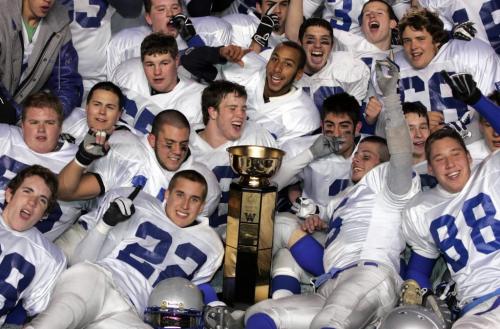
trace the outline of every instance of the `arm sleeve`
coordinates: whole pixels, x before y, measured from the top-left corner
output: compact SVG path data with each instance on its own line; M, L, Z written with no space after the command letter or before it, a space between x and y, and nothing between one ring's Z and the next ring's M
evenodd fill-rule
M272 179L278 186L278 190L279 190L295 182L294 178L301 172L303 168L307 166L313 159L312 153L307 149L302 152L285 163L283 163L280 169L276 175Z
M81 105L83 90L82 78L78 72L78 55L70 39L66 44L62 46L53 69L45 86L58 96L63 106L63 110L64 118L68 117L74 108Z
M0 123L4 123L12 125L16 124L18 120L20 120L22 110L19 104L16 103L6 88L0 83Z
M478 102L473 105L474 109L482 115L491 125L498 135L500 132L500 107L495 104L483 95L482 95Z
M112 227L106 224L101 220L100 220L96 226L87 232L86 236L83 239L77 246L74 252L71 256L69 260L69 265L71 266L77 263L83 262L85 260L93 262L97 260L106 239L109 231Z
M143 4L143 0L108 0L109 4L114 7L119 14L125 18L134 18L138 17L141 13Z
M386 113L385 117L386 121L385 129L390 157L388 180L387 184L390 191L396 195L404 195L410 190L412 183L412 145L409 132L402 110L399 94L395 94L384 97L384 101Z
M430 277L435 263L436 263L436 259L432 259L424 257L412 251L409 262L406 275L405 280L410 279L417 281L422 288L431 288L432 286L430 281Z
M208 304L218 300L217 294L216 293L213 287L208 283L202 283L204 284L200 284L196 287L198 287L202 293L204 302L204 304Z
M184 68L192 74L198 78L202 79L206 81L212 81L216 78L217 74L217 70L214 65L219 64L225 64L226 60L219 55L219 49L222 47L215 47L201 46L203 47L189 48L180 59L181 63Z

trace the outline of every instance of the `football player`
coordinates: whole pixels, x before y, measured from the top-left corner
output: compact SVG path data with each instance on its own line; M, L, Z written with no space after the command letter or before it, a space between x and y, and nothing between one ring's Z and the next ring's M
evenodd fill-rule
M0 202L5 200L5 190L10 179L21 170L31 165L39 164L51 169L54 173L59 173L65 165L69 163L77 151L77 147L73 144L60 138L62 121L62 105L57 97L49 93L39 92L28 97L23 105L21 127L0 124ZM52 208L46 219L36 223L36 227L50 240L53 240L61 234L77 219L85 205L81 202L64 202L59 200Z
M400 87L403 93L405 101L420 101L429 111L430 128L432 132L443 122L447 123L461 119L470 108L462 101L453 97L440 71L444 70L450 74L457 72L470 74L483 94L488 94L495 90L495 84L500 81L500 59L489 45L477 39L468 42L454 39L450 41L441 21L437 15L426 9L415 9L408 12L399 23L400 35L404 48L404 52L397 53L395 59L401 70L401 76ZM472 136L467 141L472 142L479 138L479 129L477 125L477 116L473 116L472 122L467 126Z
M45 238L34 226L47 215L56 203L57 185L57 178L51 171L38 165L26 167L18 172L16 176L9 181L5 189L5 203L0 218L0 260L1 276L0 283L1 289L0 294L2 302L0 306L0 325L3 325L10 313L17 305L21 305L28 316L33 316L45 309L56 281L60 274L66 267L66 260L62 252Z
M322 259L327 273L316 280L315 285L320 288L315 294L286 297L279 300L268 300L257 304L249 309L246 314L246 324L248 329L257 328L357 328L365 327L378 316L390 310L396 302L397 296L396 291L399 285L399 254L404 247L404 242L399 231L401 220L400 213L404 205L419 189L418 179L412 179L412 162L410 138L402 113L400 102L396 89L398 75L396 66L388 61L383 61L380 65L388 68L389 76L378 74L378 85L383 86L384 100L391 118L387 118L387 145L378 137L367 137L360 142L353 158L351 177L356 184L332 200L325 211L320 212L321 217L330 221L328 225L316 216L309 217L304 224L304 230L311 232L318 228L329 227ZM294 241L290 241L292 248L302 249L303 255L313 261L322 254L312 254L306 246L312 237L303 232L293 237ZM378 165L386 161L390 163ZM300 309L295 305L302 305Z
M91 88L87 96L86 104L85 108L75 108L69 117L64 120L62 127L63 133L68 134L75 139L75 144L80 144L83 140L89 129L100 130L104 130L109 136L115 129L128 129L127 125L119 120L123 112L124 96L120 88L111 82L106 81L97 83Z
M226 150L228 147L240 145L258 145L272 147L276 147L276 142L269 132L252 121L247 121L246 110L247 95L244 87L235 83L223 80L213 82L203 90L201 101L202 105L203 121L205 125L204 129L192 132L190 138L190 148L196 160L207 165L213 172L217 178L222 192L220 201L217 209L210 218L210 226L218 227L226 222L229 192L229 187L232 180L236 175L230 167L229 156Z
M180 0L144 0L145 18L148 25L133 28L125 29L114 35L108 46L107 53L107 61L106 68L108 79L111 78L116 67L123 62L131 58L140 57L140 45L144 38L153 32L160 32L171 36L175 38L179 49L183 51L190 47L197 47L203 45L217 47L226 45L230 43L231 33L231 26L225 21L219 18L210 16L206 17L188 18L182 11L182 6Z
M175 108L184 114L192 126L202 125L201 104L201 93L204 86L192 80L178 75L179 59L177 44L173 37L159 33L153 33L145 38L141 45L141 57L128 60L119 65L111 79L122 88L128 99L125 103L125 107L122 119L139 131L145 134L150 132L152 122L156 114L167 108Z
M225 64L222 69L224 78L238 83L245 86L248 94L247 105L247 114L250 119L267 129L276 139L279 145L294 138L310 134L319 128L320 123L319 114L311 100L300 88L295 87L294 83L302 78L307 56L301 46L293 42L286 41L276 46L267 64L264 59L252 51L243 57L244 67L234 63Z
M127 131L115 131L110 138L110 150L104 132L100 131L95 132L89 131L74 158L59 174L59 198L70 200L90 199L101 195L112 188L142 185L147 193L162 200L166 188L171 178L178 170L191 169L201 172L208 181L208 188L207 205L204 209L204 215L210 214L216 208L220 194L216 178L206 166L195 161L189 151L189 140L190 128L189 123L183 114L175 110L166 110L157 114L152 126L152 133L139 138Z
M207 182L202 175L193 170L182 170L174 175L165 193L165 204L146 193L135 191L130 194L131 188L114 190L106 194L104 201L92 216L99 219L97 224L93 225L79 245L71 261L74 265L64 272L56 284L49 306L30 323L31 328L79 328L83 327L96 328L151 328L142 321L150 293L157 284L166 278L180 276L188 279L195 284L203 291L214 273L221 264L223 256L223 246L217 234L207 224L207 220L200 217L208 190ZM210 295L205 293L205 303L211 303L207 299ZM138 192L137 198L132 202L134 195Z
M427 140L425 149L429 172L435 176L439 184L436 188L425 191L415 197L408 205L405 211L402 231L413 252L407 269L407 278L415 280L423 288L427 288L427 294L422 289L423 302L429 299L432 294L429 278L433 266L439 255L443 255L451 274L451 278L456 284L458 304L461 308L460 319L453 324L453 329L472 328L492 328L500 325L500 308L497 308L500 294L498 268L493 265L499 256L499 240L495 226L500 197L498 193L500 183L499 178L500 159L498 151L494 152L478 166L471 168L472 159L460 135L453 129L445 128L432 133ZM408 294L403 294L404 302Z

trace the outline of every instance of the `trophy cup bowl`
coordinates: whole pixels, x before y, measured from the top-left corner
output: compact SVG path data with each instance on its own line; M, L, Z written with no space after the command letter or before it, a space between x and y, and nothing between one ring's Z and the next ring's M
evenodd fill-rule
M235 173L240 174L240 183L243 185L253 187L258 187L270 185L269 178L273 176L280 168L282 159L285 153L284 151L274 148L250 145L243 145L226 148L229 153L231 167Z

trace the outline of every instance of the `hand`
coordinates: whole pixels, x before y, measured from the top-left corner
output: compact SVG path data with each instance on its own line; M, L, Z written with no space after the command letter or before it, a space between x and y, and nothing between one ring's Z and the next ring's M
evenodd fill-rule
M89 130L80 145L75 157L78 164L82 166L82 167L86 167L91 164L94 160L98 159L106 155L109 150L109 145L107 141L108 136L105 131L101 130L93 131L94 130Z
M244 49L238 46L234 45L230 45L222 47L219 50L219 55L227 60L227 61L235 63L243 67L244 65L242 59L249 51L250 53L250 49Z
M477 32L477 31L474 27L474 22L468 21L453 26L452 31L452 35L453 39L457 39L467 41L471 41L475 36Z
M345 141L343 138L326 136L321 134L318 137L310 147L309 149L313 156L314 161L315 160L333 153L338 153L340 150L342 145Z
M429 128L431 133L442 128L444 125L444 116L442 112L436 111L428 111L427 113L429 120Z
M328 228L328 225L323 221L321 219L318 215L312 215L307 218L304 221L301 225L301 229L306 232L311 233L318 231L323 230Z
M397 94L397 90L399 77L399 68L395 62L388 58L384 60L377 60L375 65L376 77L377 84L381 91L384 97L391 95ZM387 69L387 74L383 72L383 68Z
M123 222L130 218L135 212L135 208L131 199L126 197L118 197L111 202L108 209L103 216L103 222L110 226L114 226L121 222Z
M370 97L368 102L366 106L364 114L365 120L368 124L372 125L376 123L379 115L382 109L382 104L375 96L371 96L373 97Z
M310 215L317 214L319 213L319 209L315 202L311 199L302 197L298 197L292 204L291 211L296 214L298 218L304 219L310 216Z
M172 18L169 22L168 24L176 28L178 31L182 39L186 41L186 42L190 40L192 37L196 35L196 31L193 25L191 19L186 16L183 14L178 14Z
M468 138L472 136L472 133L468 130L467 125L471 123L472 114L471 111L467 111L460 119L445 124L445 126L449 127L453 129L459 133L462 138L463 139Z
M259 24L255 33L251 38L263 48L267 47L269 39L273 30L279 29L279 19L277 15L272 13L279 3L274 3L262 16Z
M482 95L480 91L477 87L475 82L471 74L465 73L457 73L450 76L447 71L442 70L441 74L446 83L450 86L454 98L458 99L469 105L472 105L478 102Z

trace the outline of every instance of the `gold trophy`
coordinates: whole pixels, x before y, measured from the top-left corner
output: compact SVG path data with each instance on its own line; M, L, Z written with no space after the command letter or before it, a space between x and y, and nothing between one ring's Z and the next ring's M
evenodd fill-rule
M258 146L236 146L226 149L229 153L231 168L240 175L239 181L233 181L230 186L228 208L225 258L224 263L223 294L224 300L230 304L239 303L251 304L269 298L274 220L277 192L277 187L270 182L269 178L273 176L280 167L282 158L285 153L277 149Z

